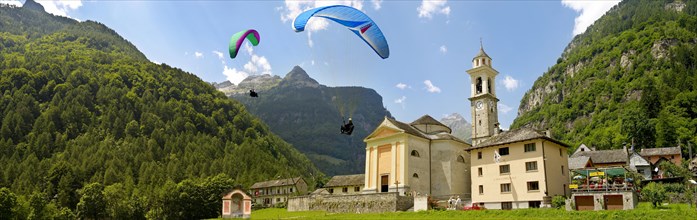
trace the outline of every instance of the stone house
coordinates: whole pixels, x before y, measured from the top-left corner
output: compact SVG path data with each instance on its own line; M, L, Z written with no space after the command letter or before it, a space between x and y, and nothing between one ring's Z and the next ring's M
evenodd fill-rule
M337 175L331 178L323 187L329 194L338 195L360 194L365 183L365 174L355 174L353 175Z
M682 158L681 151L680 147L668 147L664 148L649 148L641 149L640 155L647 159L653 166L657 166L660 159L663 158L679 166L682 162Z
M278 203L286 202L290 196L301 195L307 194L308 187L303 178L299 177L294 178L280 179L261 182L257 182L250 187L250 193L253 198L253 202L258 205L266 206L266 207L275 205Z

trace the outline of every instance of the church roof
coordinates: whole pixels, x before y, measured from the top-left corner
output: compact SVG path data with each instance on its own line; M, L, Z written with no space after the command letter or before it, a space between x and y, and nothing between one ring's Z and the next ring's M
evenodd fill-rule
M292 178L273 180L267 181L254 183L250 188L251 189L263 188L281 186L295 185L295 184L303 178L299 177L294 177L296 178Z
M436 124L444 127L450 129L449 127L441 123L436 121L431 116L426 115L409 124L407 124L385 116L386 119L398 128L402 130L406 133L412 135L422 138L432 140L451 140L470 145L470 144L458 138L447 132L442 132L433 134L426 134L422 132L418 129L413 126L418 125L423 125L423 123L427 123L435 126L434 121L438 123ZM434 120L430 122L429 118L432 120Z
M412 125L419 125L423 124L436 125L445 126L445 125L428 115L425 115L416 120L409 124Z
M396 120L388 117L385 118L400 129L404 130L405 133L413 135L419 137L427 139L430 139L427 137L415 128L410 125Z
M501 145L511 143L525 141L540 138L548 140L556 143L560 145L568 148L569 146L559 141L549 137L533 129L529 128L521 128L507 131L492 136L483 142L479 144L468 149L469 150L488 147L493 146Z
M423 116L409 124L409 125L413 126L420 125L432 125L441 126L447 129L447 130L450 134L452 131L449 127L445 125L428 115L425 115Z
M680 147L668 147L666 148L649 148L641 149L640 155L645 156L651 156L670 155L674 155L681 154L681 152Z
M337 175L331 178L324 186L325 187L332 187L351 186L364 185L365 183L365 174L356 174L352 175Z
M487 58L491 59L486 53L483 49L483 46L480 46L480 49L478 53L473 59L473 60L480 57L487 57Z

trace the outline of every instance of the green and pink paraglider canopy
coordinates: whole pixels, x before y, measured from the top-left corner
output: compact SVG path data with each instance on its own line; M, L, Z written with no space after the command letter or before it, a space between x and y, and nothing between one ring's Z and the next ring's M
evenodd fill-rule
M237 55L240 48L245 38L249 40L249 42L251 42L253 46L257 46L258 45L260 40L260 36L258 32L256 30L252 29L247 29L249 30L244 30L236 33L231 37L229 45L229 53L231 58L234 59Z

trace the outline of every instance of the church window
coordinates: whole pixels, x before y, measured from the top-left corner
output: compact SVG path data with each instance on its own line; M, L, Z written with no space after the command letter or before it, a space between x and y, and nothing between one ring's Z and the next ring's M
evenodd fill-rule
M510 165L500 165L500 174L509 174L510 172Z
M417 152L419 151L413 150L411 152L411 156L420 157L419 153Z
M479 185L479 194L483 194L484 192L483 185Z
M360 191L360 187L354 187L354 192L359 192Z
M478 176L481 176L479 177L483 176L483 168L479 167L478 170Z
M477 152L477 159L482 159L482 152Z
M525 144L524 147L524 152L532 152L536 151L536 148L535 143L528 143L530 144Z
M561 169L561 173L563 177L565 174L565 169L563 168L565 168L562 164Z
M347 193L348 191L348 187L343 187L342 191L343 193Z
M460 155L459 157L458 155L457 162L465 163L464 158L464 157Z
M507 147L502 147L504 148L499 148L499 154L502 156L509 155L509 148Z
M481 127L481 120L478 121L478 122Z
M559 153L560 157L563 156L562 150L563 149L559 148Z
M482 93L482 81L481 77L478 77L476 81L476 94Z
M415 173L411 176L414 178L419 178L418 174L416 173Z

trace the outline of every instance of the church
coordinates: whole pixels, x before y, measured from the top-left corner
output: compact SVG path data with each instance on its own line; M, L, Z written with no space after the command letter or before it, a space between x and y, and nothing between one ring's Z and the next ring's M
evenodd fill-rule
M470 192L470 156L465 150L472 146L452 135L450 128L427 115L425 115L409 124L386 117L380 125L369 135L364 139L366 147L365 183L362 193L397 192L401 195L428 195L439 199L451 196L468 196Z

